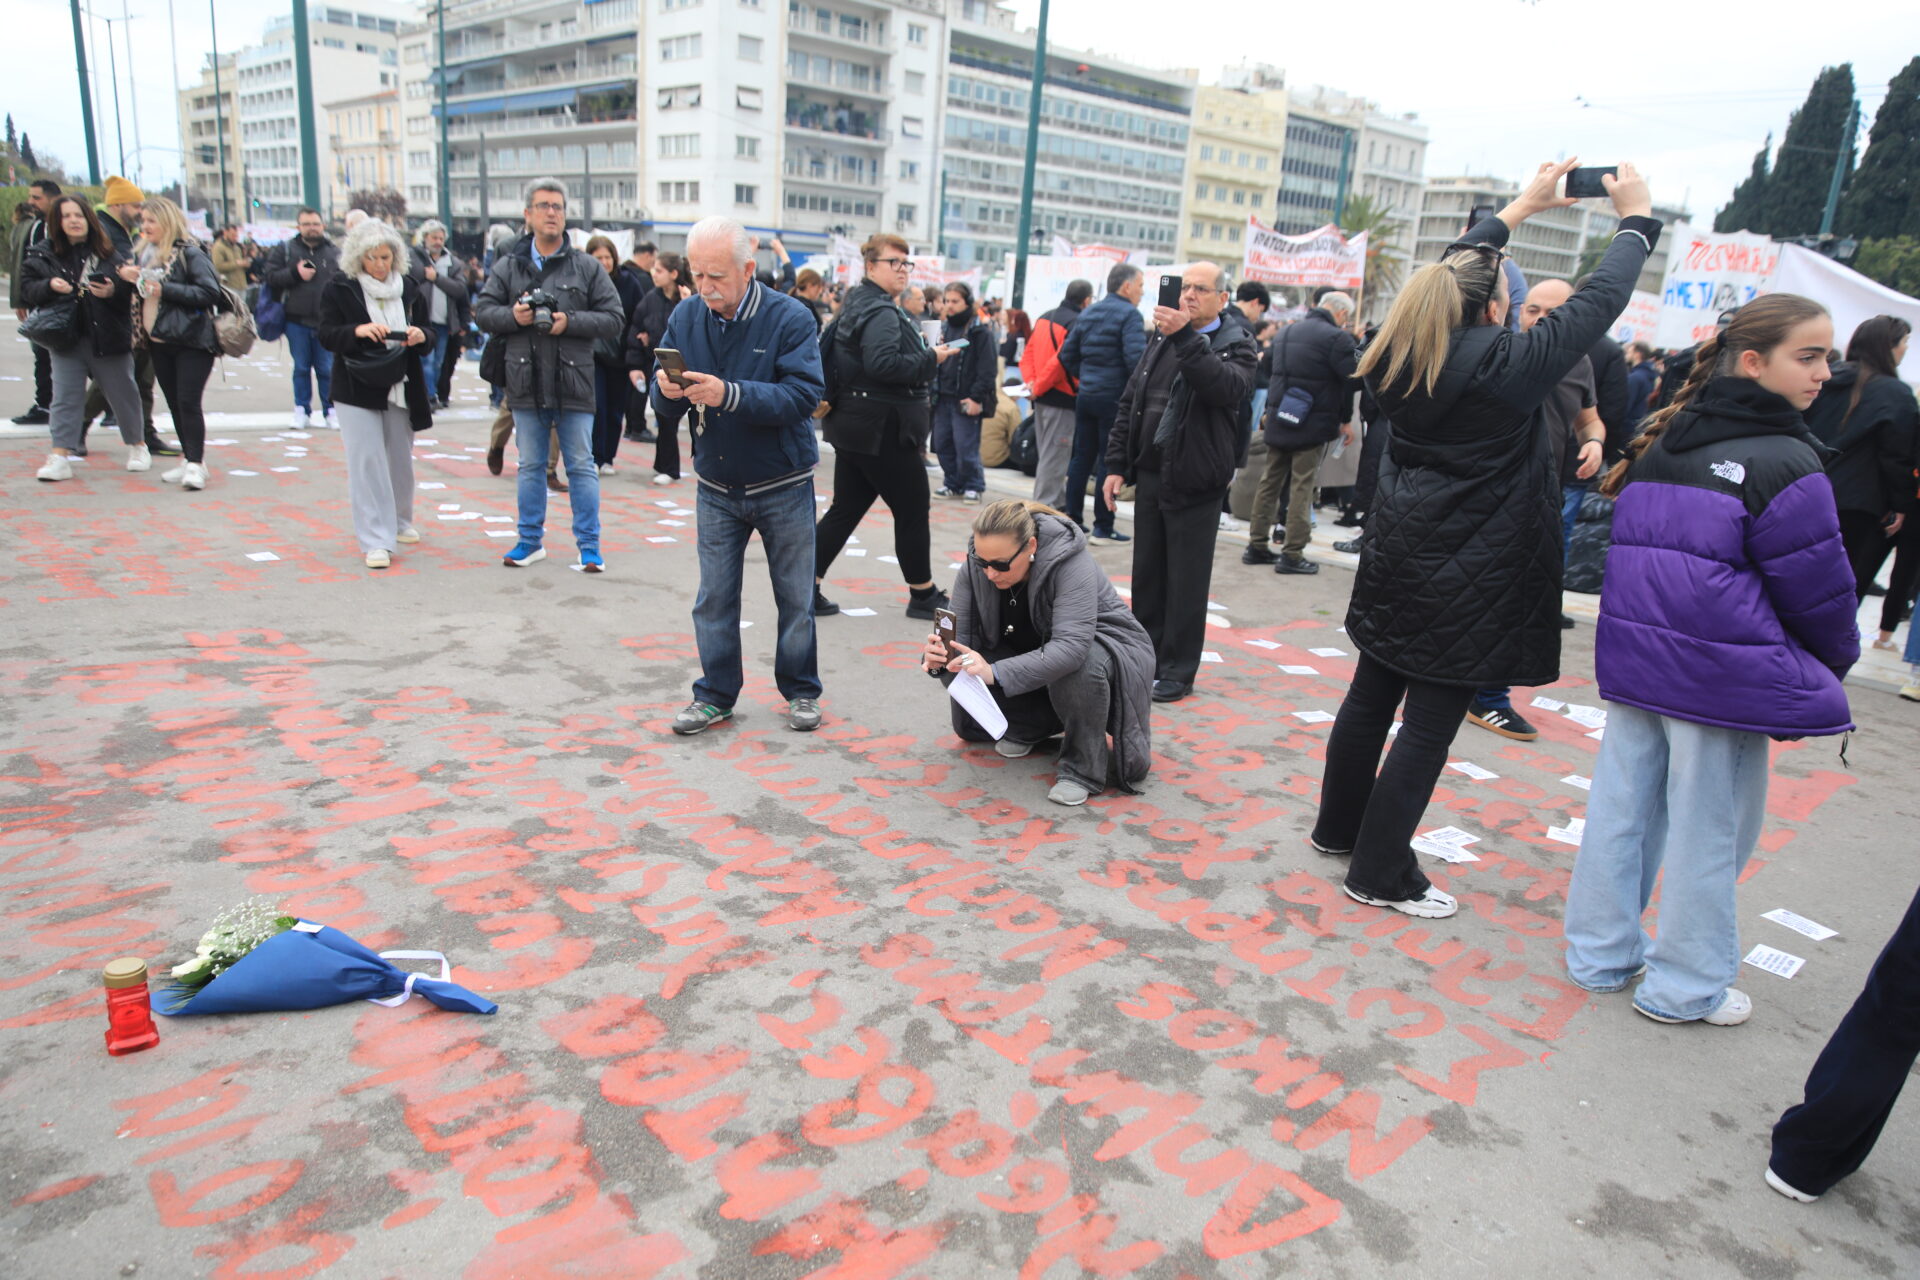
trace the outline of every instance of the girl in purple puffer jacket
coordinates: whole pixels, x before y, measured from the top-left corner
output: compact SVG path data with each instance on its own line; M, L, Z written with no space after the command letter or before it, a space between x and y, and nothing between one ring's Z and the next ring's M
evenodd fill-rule
M1833 324L1823 308L1804 297L1774 293L1743 306L1725 333L1701 346L1691 377L1670 405L1654 415L1601 488L1617 500L1594 661L1602 698L1612 703L1593 782L1588 821L1568 896L1565 925L1568 972L1577 985L1595 992L1620 991L1645 970L1633 1007L1655 1021L1737 1025L1749 1017L1752 1001L1731 986L1740 962L1734 889L1762 828L1771 739L1840 734L1852 729L1842 679L1860 654L1852 580L1819 445L1800 417L1827 378ZM1640 920L1664 866L1658 937L1650 939Z

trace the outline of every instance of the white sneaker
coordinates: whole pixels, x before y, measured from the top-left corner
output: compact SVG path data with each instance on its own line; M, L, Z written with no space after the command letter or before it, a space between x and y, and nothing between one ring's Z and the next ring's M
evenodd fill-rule
M414 527L406 526L399 531L396 536L396 541L402 544L412 544L420 542L420 535Z
M290 427L294 430L303 430L308 427L310 418L309 412L296 407L292 412L290 420ZM312 415L312 420L317 426L320 420L318 415Z
M188 463L183 466L180 483L183 489L194 490L204 489L208 478L208 472L204 464Z
M676 483L676 478L662 473L656 473L652 479L651 483L657 486L668 486Z
M73 473L71 460L68 456L59 454L50 454L46 461L36 473L36 478L41 481L50 482L64 481L72 478Z
M1777 1175L1769 1166L1764 1173L1767 1185L1782 1195L1802 1203L1813 1203L1819 1199L1819 1195L1804 1192L1788 1183Z
M1454 915L1457 910L1457 903L1454 898L1430 886L1421 898L1409 900L1389 900L1376 898L1359 892L1343 884L1343 890L1350 898L1363 904L1386 908L1412 916L1424 918L1445 918Z
M1898 692L1898 697L1909 701L1920 702L1920 677L1902 686Z
M324 419L321 420L321 425L328 429L337 431L339 428L336 410L328 409L325 414Z
M1677 1018L1655 1013L1634 1002L1635 1011L1657 1022L1673 1024L1695 1021L1718 1026L1735 1026L1743 1024L1750 1018L1753 1008L1752 1000L1743 992L1734 988L1728 988L1722 1001L1716 1009L1698 1019Z
M616 474L615 467L611 464L601 464L597 469L598 475L602 477L611 476Z
M171 468L162 473L161 478L164 483L177 484L183 479L186 464L182 463Z
M365 566L374 569L383 569L390 566L392 558L390 553L385 550L374 550L365 554Z
M150 470L152 464L151 453L145 444L130 447L127 457L126 470L130 472L144 472Z

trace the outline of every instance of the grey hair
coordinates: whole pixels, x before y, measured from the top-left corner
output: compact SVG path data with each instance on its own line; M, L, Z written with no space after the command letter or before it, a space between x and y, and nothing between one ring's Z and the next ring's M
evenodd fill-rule
M369 217L356 224L345 236L340 249L340 271L351 276L363 274L361 269L365 255L373 249L385 244L392 250L393 271L405 272L409 261L407 245L400 233L383 221Z
M1352 315L1355 303L1352 297L1341 291L1335 291L1323 295L1318 305L1331 313L1346 315Z
M487 242L489 247L497 251L517 238L517 233L513 227L504 223L497 223L490 227L487 234Z
M715 215L700 220L689 230L686 243L690 252L695 241L724 241L731 251L733 265L740 266L752 261L754 254L754 243L744 225L730 217Z
M534 180L527 185L524 191L523 207L531 207L535 194L542 191L554 192L561 197L563 203L570 203L569 193L566 187L557 177L542 177Z
M1129 263L1121 262L1111 267L1107 279L1107 292L1114 293L1142 274L1141 269Z
M348 210L343 216L343 224L347 230L351 231L362 222L369 219L370 215L366 211L356 208Z
M434 219L429 219L421 224L415 234L415 244L425 245L427 236L436 232L444 236L448 234L448 229L443 223Z
M1218 275L1217 292L1231 293L1234 287L1230 269L1224 264L1212 263L1210 262L1206 264L1215 266Z

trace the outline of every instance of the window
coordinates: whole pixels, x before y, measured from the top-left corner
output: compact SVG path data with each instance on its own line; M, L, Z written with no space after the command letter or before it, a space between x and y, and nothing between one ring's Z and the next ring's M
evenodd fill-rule
M1228 240L1232 243L1240 243L1242 228L1236 225L1228 228Z
M661 61L689 60L698 58L701 54L701 33L693 33L660 40Z
M1224 165L1232 163L1234 154L1229 148L1221 148L1219 152L1219 161Z
M1255 158L1255 169L1260 172L1268 171L1269 157L1262 155Z
M1246 202L1246 192L1243 190L1235 190L1233 193L1233 203L1236 205L1244 206Z
M759 88L742 86L737 88L736 95L736 103L737 107L744 110L759 111L763 110L763 91Z
M1192 223L1191 233L1192 238L1199 239L1204 237L1205 229L1205 224L1200 221L1196 220Z
M1217 224L1210 224L1208 228L1208 239L1218 241L1222 239L1223 229L1221 225Z
M1206 183L1199 183L1196 188L1196 198L1200 200L1205 200L1210 198L1210 185Z
M746 61L759 62L762 58L763 41L760 37L741 35L738 38L738 55L741 60Z
M759 156L759 138L740 135L736 137L736 159L757 160Z
M925 92L925 74L917 71L906 71L904 75L904 88L907 93L922 96Z
M900 224L911 225L917 221L917 205L902 203L897 208L897 218Z
M670 11L687 8L695 7L700 4L702 0L661 0L661 7L663 11Z
M697 158L700 154L700 135L696 133L661 135L659 139L659 158Z
M757 202L757 186L750 184L734 184L734 203L738 206L755 206Z
M663 181L658 184L660 202L664 204L677 204L698 203L700 199L700 183L696 181Z
M701 104L701 87L697 85L677 86L658 89L656 101L658 108L664 110L698 108Z
M907 28L907 44L915 46L924 46L927 41L928 28L924 24L908 23Z
M1238 154L1237 159L1238 166L1244 168L1249 167L1251 159L1250 153L1242 151Z
M923 136L923 123L920 118L910 117L903 117L900 122L901 134L903 138L919 138Z
M762 8L762 0L740 0L740 6L757 10Z
M899 178L913 180L919 177L919 165L917 161L903 160L899 162Z
M1200 149L1200 159L1203 161L1211 161L1214 157L1214 148L1210 145L1203 145Z

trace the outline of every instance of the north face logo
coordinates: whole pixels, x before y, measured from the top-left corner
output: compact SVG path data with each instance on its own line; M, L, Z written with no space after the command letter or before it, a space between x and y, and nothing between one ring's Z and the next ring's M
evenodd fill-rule
M1737 485L1744 482L1745 473L1744 466L1737 462L1728 460L1711 464L1710 469L1715 475L1733 484Z

